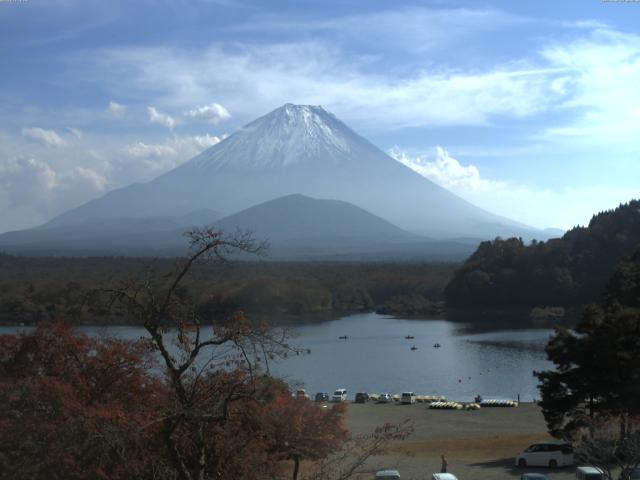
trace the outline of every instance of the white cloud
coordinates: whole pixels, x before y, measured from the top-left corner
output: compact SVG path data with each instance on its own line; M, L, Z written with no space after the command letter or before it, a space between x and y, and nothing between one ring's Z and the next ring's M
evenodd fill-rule
M67 127L67 130L78 140L82 140L84 136L84 135L83 131L77 128Z
M47 130L37 127L33 127L29 128L24 128L21 130L22 136L26 138L37 142L43 145L51 147L61 147L66 145L66 142L53 130Z
M131 145L125 146L125 152L130 156L138 158L147 158L160 157L169 155L173 156L177 153L173 148L167 145L150 145L142 142Z
M58 178L56 173L46 162L27 156L21 156L8 159L0 164L0 184L7 195L12 205L18 205L41 197L58 185Z
M173 156L179 157L184 160L192 157L198 154L202 151L218 143L226 138L226 134L221 136L215 136L207 134L200 136L175 136L163 144L147 144L143 142L139 142L126 146L124 150L127 155L136 158L155 158Z
M594 30L590 35L570 43L554 45L542 50L542 56L552 67L564 70L562 89L569 91L565 100L557 105L556 110L572 116L569 120L544 129L540 136L546 140L571 141L587 144L596 143L614 145L618 147L622 144L639 146L638 124L640 123L640 91L637 87L640 83L640 36L618 32L604 28Z
M231 117L230 114L225 107L217 103L212 103L210 104L192 109L186 114L190 117L197 119L206 121L215 124L217 124Z
M65 170L56 168L48 160L24 155L0 160L0 206L4 212L0 226L0 231L31 227L48 219L52 216L76 205L78 201L84 201L107 189L108 185L107 179L101 174L93 169L80 166Z
M227 137L227 133L220 136L206 134L201 136L192 136L186 137L178 141L179 144L188 146L198 153L210 147L215 145L223 140Z
M553 227L568 229L578 224L586 225L593 214L599 211L615 207L634 198L640 198L640 188L618 188L613 186L591 185L554 189L512 183L483 177L476 166L463 164L453 157L443 147L438 147L432 152L415 156L407 155L400 147L395 147L388 152L393 158L427 178L474 204L494 213L540 228Z
M127 111L127 106L113 101L110 101L106 110L107 114L115 118L122 118L126 115Z
M149 121L152 123L156 123L171 129L175 128L176 122L174 118L167 114L162 113L152 106L148 106L147 110L149 114Z
M397 146L387 151L391 157L425 177L448 189L457 189L484 190L491 186L490 182L481 178L480 173L477 167L473 165L464 166L454 158L450 156L446 150L437 145L434 155L421 155L414 157L410 157Z
M72 178L73 177L81 179L90 185L92 190L99 192L105 191L109 185L107 178L103 175L94 170L88 168L82 167L76 167L73 172Z

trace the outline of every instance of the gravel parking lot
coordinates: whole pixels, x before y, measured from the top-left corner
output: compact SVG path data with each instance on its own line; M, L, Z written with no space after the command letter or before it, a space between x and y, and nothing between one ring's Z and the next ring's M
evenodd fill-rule
M575 479L574 469L519 468L514 466L514 456L532 443L550 439L539 407L533 404L521 404L516 408L484 408L476 411L456 410L430 410L426 404L419 403L412 405L388 404L377 404L370 402L365 404L350 404L347 413L347 425L353 434L370 432L377 426L386 422L397 423L408 418L413 422L414 432L407 440L394 444L385 455L375 457L367 466L367 472L359 478L371 478L376 470L386 468L398 468L403 479L430 480L432 473L440 470L441 463L440 456L445 455L449 465L448 471L455 474L460 480L517 479L524 472L538 472L546 474L550 480Z

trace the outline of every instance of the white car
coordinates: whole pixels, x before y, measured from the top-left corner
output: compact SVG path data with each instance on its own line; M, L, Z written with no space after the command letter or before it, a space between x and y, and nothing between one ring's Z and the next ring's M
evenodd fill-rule
M607 476L601 469L595 467L589 466L580 466L576 468L576 480L606 480Z
M390 470L383 470L376 472L375 477L376 480L400 480L400 474L398 470L394 470L388 469Z
M347 390L343 388L341 388L335 390L331 398L332 403L333 402L343 402L347 401Z
M539 466L553 468L569 466L574 464L573 449L569 443L557 441L548 441L534 444L515 457L515 463L518 467L523 468L531 466Z
M310 398L305 389L298 389L295 394L295 397L298 399L308 399Z
M539 473L526 473L521 475L520 480L548 480L546 475Z
M388 393L381 393L377 401L379 403L393 403L393 399L391 395Z
M411 392L403 392L401 395L401 403L404 404L412 404L416 403L416 397L415 393Z
M433 473L432 476L432 480L457 480L456 476L450 473Z

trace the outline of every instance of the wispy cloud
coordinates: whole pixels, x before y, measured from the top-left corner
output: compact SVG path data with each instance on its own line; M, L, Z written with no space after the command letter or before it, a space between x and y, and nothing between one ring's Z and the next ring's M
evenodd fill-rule
M21 130L22 136L28 139L39 143L46 146L53 147L61 147L66 145L66 142L53 130L48 130L37 127L32 127L28 128L24 128Z
M77 128L69 127L67 127L68 132L77 140L81 140L84 138L84 134L82 130Z
M567 113L570 117L568 121L548 127L541 132L541 136L547 139L557 138L561 141L579 141L585 144L593 143L624 144L640 145L640 137L637 126L640 122L640 91L637 87L640 83L640 35L624 33L598 28L585 37L568 44L556 44L542 50L542 55L552 66L565 72L559 79L561 89L568 92L564 100L557 105L556 109Z
M159 112L155 107L149 106L148 105L147 109L149 116L149 122L159 124L173 130L174 126L175 128L176 123L175 119L171 116L167 114Z
M110 101L106 109L106 113L114 118L122 118L126 115L127 111L127 106L113 101Z

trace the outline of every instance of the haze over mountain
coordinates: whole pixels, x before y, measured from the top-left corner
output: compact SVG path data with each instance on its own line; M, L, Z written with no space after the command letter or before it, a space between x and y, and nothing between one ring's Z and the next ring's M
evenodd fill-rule
M498 235L544 236L541 232L511 220L494 215L472 205L395 161L321 107L286 104L249 124L191 160L147 183L133 185L116 190L61 215L49 222L49 226L83 223L101 218L135 217L153 217L184 214L205 207L230 214L268 200L297 193L319 198L347 201L414 233L440 238L461 237L493 238Z
M228 231L238 228L254 230L257 238L266 238L277 244L276 255L285 255L284 244L296 255L386 252L392 251L421 252L426 243L440 254L458 256L469 253L469 245L481 239L515 235L527 238L548 238L548 233L487 212L465 201L391 158L321 107L286 104L251 123L189 161L149 182L118 189L67 212L36 229L8 233L0 236L0 246L66 252L70 249L108 253L173 252L185 243L180 234L190 226L214 223L227 214L216 226ZM451 250L432 240L466 238L464 248L459 241Z

